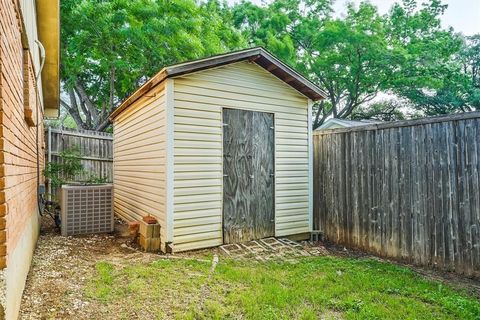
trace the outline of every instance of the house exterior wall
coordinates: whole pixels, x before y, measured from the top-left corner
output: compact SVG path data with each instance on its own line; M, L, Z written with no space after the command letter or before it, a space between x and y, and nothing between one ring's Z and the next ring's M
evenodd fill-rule
M117 117L115 119L113 124L114 130L114 163L113 167L114 199L114 209L116 214L128 221L141 220L143 216L151 215L157 218L161 227L161 240L163 245L166 241L165 188L165 165L166 151L165 147L166 133L165 90L165 85L161 84L148 92Z
M174 251L180 251L221 245L223 240L222 221L223 178L222 125L222 108L232 108L273 113L275 117L275 163L276 167L275 200L275 236L284 236L310 232L309 217L309 174L308 99L264 69L253 63L239 62L232 64L174 78L173 102L174 106L174 140L173 231Z
M22 28L27 23L22 23L21 17L28 17L28 23L31 27L36 24L35 16L21 13L35 12L34 1L24 1L21 8L19 2L11 0L0 1L0 270L0 313L5 312L6 319L17 319L21 298L39 230L39 224L37 200L37 149L40 159L40 171L43 167L43 142L37 147L37 127L26 124L24 108L29 107L33 112L32 119L36 119L37 107L41 114L37 115L42 119L43 113L39 104L40 98L36 87L35 74L38 70L38 60L36 63L34 51L28 44L36 39L36 31L31 28L27 30ZM43 141L43 128L40 122L38 141ZM22 32L28 41L22 41Z

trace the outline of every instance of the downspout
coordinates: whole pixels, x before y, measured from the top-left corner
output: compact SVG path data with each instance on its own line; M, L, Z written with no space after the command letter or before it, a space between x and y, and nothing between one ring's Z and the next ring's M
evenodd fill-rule
M44 215L41 208L42 205L41 200L41 196L46 190L41 190L40 183L40 175L39 142L40 144L39 137L39 122L40 104L37 100L36 109L36 154L37 176L37 206L40 216ZM45 49L42 43L37 39L35 41L39 48L40 52L40 61L41 59L40 67L35 77L35 84L38 90L38 84L45 62ZM38 91L37 94L38 97Z

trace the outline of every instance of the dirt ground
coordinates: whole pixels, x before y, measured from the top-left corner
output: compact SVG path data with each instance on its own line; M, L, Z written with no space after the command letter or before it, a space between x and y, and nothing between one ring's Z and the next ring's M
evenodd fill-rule
M220 256L227 254L218 248L198 251L168 257L163 255L142 252L129 235L125 224L117 222L114 234L94 235L78 237L62 237L49 220L43 222L41 234L27 281L22 301L20 319L106 319L102 304L85 297L85 288L89 279L93 277L96 271L95 266L98 261L106 261L114 265L120 266L131 263L148 263L160 258L177 259L187 258L204 259L211 259L211 256L216 254ZM417 272L428 278L447 283L454 287L466 289L480 298L480 282L448 273L434 272L416 268ZM336 255L362 258L368 256L360 252L350 251L340 247L303 243L306 252L316 255ZM111 319L116 319L114 314Z

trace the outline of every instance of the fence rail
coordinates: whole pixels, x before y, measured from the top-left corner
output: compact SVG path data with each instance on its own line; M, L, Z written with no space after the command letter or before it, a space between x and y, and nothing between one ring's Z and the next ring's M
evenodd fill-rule
M383 256L404 260L412 263L440 268L478 277L480 276L480 112L459 115L372 125L354 128L319 131L314 134L314 225L331 241L371 252Z
M63 151L74 148L78 148L82 166L86 171L74 179L80 181L88 179L90 175L103 179L107 182L113 182L113 137L110 133L81 130L47 128L46 133L47 146L46 147L46 158L48 162L62 163L62 160L59 154Z

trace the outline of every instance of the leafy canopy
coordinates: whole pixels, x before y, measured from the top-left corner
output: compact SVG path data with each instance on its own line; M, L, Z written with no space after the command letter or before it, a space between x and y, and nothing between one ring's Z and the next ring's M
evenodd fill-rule
M376 7L365 1L356 6L347 3L345 15L334 17L332 7L334 0L276 0L260 6L245 0L231 7L216 0L201 1L185 0L66 0L61 2L62 14L62 77L65 94L62 104L79 128L105 130L109 125L108 116L117 105L137 87L166 65L251 46L263 46L324 89L329 97L314 106L314 129L330 117L349 118L382 116L386 109L390 115L395 106L395 118L399 118L399 103L387 103L372 105L379 93L387 93L408 102L408 107L429 115L475 110L480 108L480 36L465 38L450 29L441 28L440 17L448 7L439 0L433 0L420 5L414 0L405 0L395 3L387 14L380 15Z
M108 116L117 104L137 87L166 65L219 53L235 48L245 46L240 35L223 20L229 14L223 11L222 6L215 1L211 1L200 6L193 0L65 0L61 1L62 32L61 36L62 52L61 68L63 85L68 97L62 103L72 116L79 127L86 129L104 130L108 125Z

